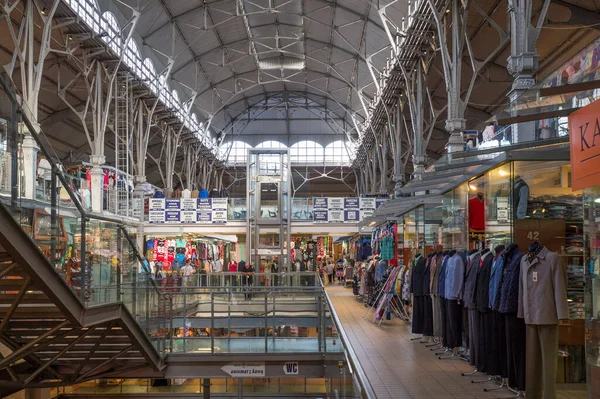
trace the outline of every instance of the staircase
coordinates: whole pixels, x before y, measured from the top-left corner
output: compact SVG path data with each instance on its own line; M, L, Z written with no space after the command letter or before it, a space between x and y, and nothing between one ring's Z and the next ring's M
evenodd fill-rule
M146 335L122 302L86 307L54 269L27 234L15 221L6 207L0 203L0 298L0 343L5 347L0 349L0 396L3 397L26 387L61 385L107 377L140 368L151 368L158 371L162 368L162 359Z

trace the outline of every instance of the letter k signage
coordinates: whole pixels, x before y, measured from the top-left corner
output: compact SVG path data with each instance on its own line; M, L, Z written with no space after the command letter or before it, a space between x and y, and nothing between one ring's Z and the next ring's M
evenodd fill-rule
M575 192L593 186L600 185L600 99L587 106L569 115L570 152L571 154L572 176L572 187Z

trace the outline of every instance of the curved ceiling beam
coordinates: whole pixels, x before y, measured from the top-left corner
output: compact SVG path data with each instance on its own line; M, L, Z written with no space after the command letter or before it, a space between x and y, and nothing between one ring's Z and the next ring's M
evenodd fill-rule
M281 91L267 92L267 96L263 93L258 94L246 97L249 101L255 98L262 98L267 100L273 97L287 93L295 95L300 99L302 98L306 99L319 106L326 107L326 105L319 103L313 99L309 98L308 95L317 97L321 100L328 100L329 98L320 94L316 93L312 93L299 91L286 91L285 90ZM230 108L246 100L240 99L236 101L227 105L226 108ZM344 112L342 116L336 111L328 109L328 111L343 119L347 115ZM302 108L303 105L297 104L297 108ZM263 101L259 101L254 104L260 104Z
M354 120L355 115L357 114L349 110L347 106L342 105L339 101L334 98L327 92L315 86L308 83L291 81L284 79L280 80L267 81L262 82L243 89L243 91L235 94L212 115L208 114L206 125L206 129L210 129L214 116L218 114L223 108L231 103L234 98L240 95L249 90L251 90L262 85L274 84L283 82L300 84L306 87L314 90L320 92L330 100L334 102L341 108ZM352 139L349 137L347 138L350 140ZM223 136L222 140L225 138Z
M327 118L324 118L313 111L317 109L322 112L334 115L341 119L345 120L345 116L340 116L335 112L330 110L327 106L311 100L311 104L316 104L317 106L308 107L288 101L283 100L275 104L266 104L262 101L258 101L246 109L245 111L255 110L264 107L267 109L275 109L285 104L289 105L293 108L304 109L317 117L315 120L322 120L327 122ZM246 115L241 113L230 121L222 130L230 129L241 118ZM288 92L280 91L271 96L265 97L267 101ZM257 116L253 116L250 120L261 120ZM335 122L343 131L345 128L341 126L336 122ZM244 99L240 99L233 104L238 103ZM248 100L257 96L254 96L248 97ZM324 98L323 96L319 95L319 97ZM298 94L302 92L294 92ZM329 118L333 121L335 119ZM294 120L292 117L290 120Z
M178 19L184 16L203 8L207 7L210 12L211 7L209 7L209 6L221 3L231 2L235 6L236 0L218 0L211 3L200 5L170 18L169 21L162 24L142 37L144 41L171 23L179 23ZM381 31L385 32L384 27L367 15L358 12L347 7L334 2L322 0L316 0L332 8L338 8L347 12L363 20L366 20L371 23ZM222 13L231 15L233 17L238 17L227 11L214 7L212 7L216 11ZM315 12L323 8L322 7L310 12ZM280 15L289 13L276 12ZM365 1L365 4L370 2L373 6L373 2L369 1ZM293 14L294 16L302 17L301 15ZM254 16L259 14L253 13ZM263 13L267 16L267 12ZM207 28L212 29L212 26Z
M177 73L193 62L201 61L203 57L221 49L224 47L235 46L250 41L248 37L228 43L223 46L219 46L198 54L196 58L192 58L184 63L176 69L173 70L172 75ZM303 38L298 40L308 41L316 43L325 47L331 47L347 55L355 58L357 57L366 64L367 62L366 58L361 54L352 52L339 46L330 44L331 43L308 37ZM262 25L251 27L255 29L268 26L273 24L264 24ZM286 26L297 27L299 26L283 23L279 23L280 26ZM261 37L260 40L274 39L276 37Z

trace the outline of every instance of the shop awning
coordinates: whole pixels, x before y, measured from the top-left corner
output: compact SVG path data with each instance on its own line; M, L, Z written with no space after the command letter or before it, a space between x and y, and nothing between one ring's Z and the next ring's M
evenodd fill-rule
M422 205L438 205L442 203L442 197L438 195L422 195L417 196L397 198L389 201L374 212L372 216L362 221L358 226L368 226L372 227L395 219L409 212Z

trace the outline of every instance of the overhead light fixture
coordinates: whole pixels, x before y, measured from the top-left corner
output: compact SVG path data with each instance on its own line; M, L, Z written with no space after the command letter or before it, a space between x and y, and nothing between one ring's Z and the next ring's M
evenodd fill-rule
M595 203L599 203L600 205L600 197L596 198L594 201Z
M45 16L46 14L47 16L47 8L45 7L43 7L42 11L41 9L41 14Z
M469 188L471 191L475 191L477 190L477 186L476 186L473 184L469 184Z
M504 177L509 175L509 172L505 171L507 170L502 169L499 171L499 175Z
M276 57L260 60L259 61L259 69L264 70L279 70L283 69L292 70L303 70L306 66L305 60L300 58L290 57Z

